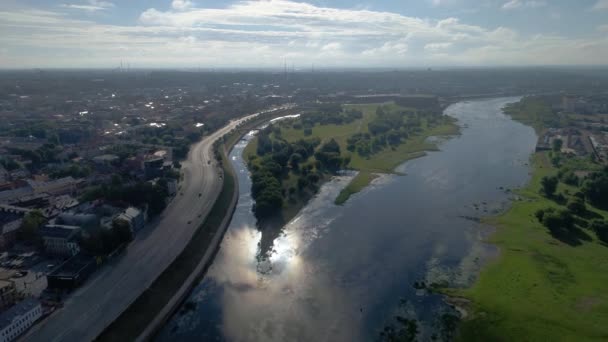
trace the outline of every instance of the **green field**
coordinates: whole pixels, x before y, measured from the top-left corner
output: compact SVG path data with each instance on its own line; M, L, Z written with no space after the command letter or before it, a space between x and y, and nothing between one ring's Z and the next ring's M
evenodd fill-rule
M520 102L509 104L504 109L505 113L511 116L515 120L532 127L535 129L539 136L545 128L554 127L552 128L564 127L568 125L568 116L554 113L550 105L546 101L539 97L525 97Z
M357 109L363 111L363 117L351 123L343 125L317 125L312 128L312 135L306 137L303 130L290 127L282 129L282 137L288 141L293 142L300 139L315 137L319 138L322 142L333 138L339 143L343 155L352 157L348 168L360 171L360 175L356 177L339 195L336 199L336 204L344 204L350 196L362 190L376 177L374 173L393 173L395 168L408 160L424 156L426 151L436 150L437 146L426 141L429 136L441 136L458 134L459 129L452 119L446 119L446 122L429 128L426 121L423 117L421 125L422 131L412 135L395 148L387 148L369 157L364 157L356 153L347 152L347 139L357 133L369 133L368 125L376 116L376 110L378 106L383 105L392 110L408 110L391 103L387 104L344 105L346 109ZM245 157L255 154L257 143L254 139L244 152ZM301 207L303 203L296 203L296 206Z
M468 289L447 291L452 295L470 299L469 315L460 326L459 339L463 341L593 341L608 340L608 268L608 246L600 242L592 231L585 229L576 244L562 242L552 237L549 232L533 215L537 210L552 207L559 208L559 204L539 194L541 177L557 173L545 154L538 153L533 156L534 175L528 186L517 192L520 197L506 214L487 220L498 229L489 241L500 248L500 256L486 267L473 287ZM570 197L576 188L559 183L558 192ZM606 218L608 213L588 206L589 211Z

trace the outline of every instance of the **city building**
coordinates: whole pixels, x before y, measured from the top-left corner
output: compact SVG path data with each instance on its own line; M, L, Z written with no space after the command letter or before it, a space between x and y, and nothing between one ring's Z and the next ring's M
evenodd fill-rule
M3 184L8 182L9 178L9 173L4 167L0 165L0 184Z
M29 298L22 301L4 312L0 314L0 342L8 342L14 340L26 331L42 316L42 309L41 304L37 299Z
M9 248L12 247L16 239L18 230L21 228L22 218L17 218L9 222L2 223L0 230L0 251L5 251Z
M109 154L103 154L105 155L100 155L92 158L93 162L97 164L105 165L109 165L114 163L118 161L119 157L115 155Z
M93 257L80 254L78 254L66 261L57 268L47 275L48 289L68 290L72 290L83 284L82 283L95 271L96 266L96 262Z
M0 252L4 251L11 247L16 239L16 235L21 226L22 221L23 213L18 210L12 210L12 207L0 205Z
M40 234L43 240L45 251L49 254L57 256L74 256L80 252L80 248L77 240L82 228L75 226L49 224L40 229Z
M577 99L571 96L563 96L562 101L562 110L566 112L570 112L571 113L575 111L575 107L577 100Z
M2 191L0 193L0 203L7 204L16 202L25 197L30 196L34 194L34 190L29 186L18 187L18 188Z
M162 172L163 166L165 162L163 158L156 157L154 158L148 159L144 161L144 171L146 179L153 179L158 177L161 176Z
M14 281L6 279L2 279L0 282L0 310L4 310L6 308L12 306L16 302L17 298L17 292L16 287Z
M81 179L77 180L70 176L46 182L39 182L32 180L27 181L30 186L34 191L36 193L47 193L53 195L61 195L70 194L74 193L77 189L83 182Z
M129 207L122 213L117 216L114 220L122 220L127 221L132 231L135 233L142 229L145 225L147 218L146 211L138 209L134 207Z
M167 185L168 195L171 196L175 195L177 193L178 187L178 181L175 179L168 179L167 181Z
M67 212L59 215L56 220L58 224L74 226L77 226L85 230L88 230L98 228L100 224L100 220L98 216L92 213L81 213Z
M589 136L589 140L591 143L595 154L600 160L604 161L608 159L608 140L604 134L594 134Z
M92 159L95 166L95 169L99 172L110 172L114 169L114 165L118 164L119 158L119 157L115 155L109 154L103 154L105 155L100 155L95 157Z

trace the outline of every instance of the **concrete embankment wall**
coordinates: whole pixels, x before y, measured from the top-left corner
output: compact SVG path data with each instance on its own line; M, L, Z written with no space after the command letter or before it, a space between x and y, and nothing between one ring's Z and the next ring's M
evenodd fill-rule
M219 249L224 236L229 226L236 208L239 196L239 184L237 176L228 157L233 148L244 135L250 130L276 117L285 115L285 111L280 111L270 116L266 117L257 118L245 123L243 127L237 129L237 136L232 140L228 142L229 146L224 152L226 157L223 162L229 165L224 165L224 169L231 173L235 184L233 190L232 198L229 206L228 213L223 219L214 236L213 239L203 257L189 276L159 313L155 317L138 337L135 341L148 341L152 339L165 324L169 320L195 287L211 265Z
M221 243L234 214L238 200L239 194L239 186L237 176L227 157L223 162L228 164L224 169L231 173L234 183L232 198L229 207L229 214L225 216L216 232L210 245L203 257L190 275L170 300L156 316L153 320L139 336L136 341L150 341L158 331L162 328L169 318L173 315L180 305L188 296L194 287L205 273L212 263L219 249ZM234 144L224 153L228 156L234 145Z

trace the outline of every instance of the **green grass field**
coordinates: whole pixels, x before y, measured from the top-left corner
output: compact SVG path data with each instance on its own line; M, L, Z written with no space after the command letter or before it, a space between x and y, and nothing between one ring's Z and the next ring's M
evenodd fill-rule
M363 157L356 153L347 152L347 139L355 133L368 133L368 123L375 119L376 109L379 105L384 105L392 109L407 109L391 103L385 104L345 105L345 108L360 109L363 113L363 118L346 125L317 125L313 128L311 137L318 137L322 142L333 138L339 143L343 154L352 156L349 168L360 171L360 175L355 178L339 195L336 199L336 204L344 204L350 196L362 190L375 178L374 173L393 173L395 168L408 160L424 156L426 151L437 150L437 145L425 141L430 136L438 136L453 135L459 133L459 128L453 121L430 128L426 127L426 121L422 120L422 132L411 136L394 149L386 148L368 158ZM282 137L291 142L306 138L302 129L282 128ZM255 140L244 151L245 157L254 154L256 149Z
M484 269L475 285L468 289L447 291L454 296L461 296L471 300L469 316L461 325L458 340L467 341L608 341L608 247L599 241L593 232L584 229L585 236L578 245L567 244L552 237L546 229L534 217L535 210L560 206L539 194L541 177L556 173L544 154L534 154L533 159L534 171L532 180L527 187L518 191L522 199L515 201L510 211L487 221L498 228L489 241L500 248L500 256ZM560 184L558 192L572 192L576 189ZM591 211L608 218L608 213L588 206Z

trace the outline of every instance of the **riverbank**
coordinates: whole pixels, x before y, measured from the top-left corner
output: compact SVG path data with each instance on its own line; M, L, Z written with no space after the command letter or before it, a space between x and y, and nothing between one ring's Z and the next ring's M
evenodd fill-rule
M498 229L487 241L500 249L500 255L483 269L472 288L446 291L449 295L469 299L469 304L464 306L469 314L460 325L458 341L545 341L549 340L566 341L584 341L605 340L608 336L608 294L605 289L608 279L608 246L597 239L596 234L585 226L586 216L607 219L608 212L587 205L588 212L585 217L576 217L575 236L570 236L566 239L554 236L536 217L537 211L549 208L565 209L565 202L571 200L579 187L559 183L556 193L564 196L565 200L558 201L541 195L541 181L544 177L556 175L559 171L549 160L546 153L535 153L532 157L532 178L528 185L516 191L517 197L508 211L485 221Z

